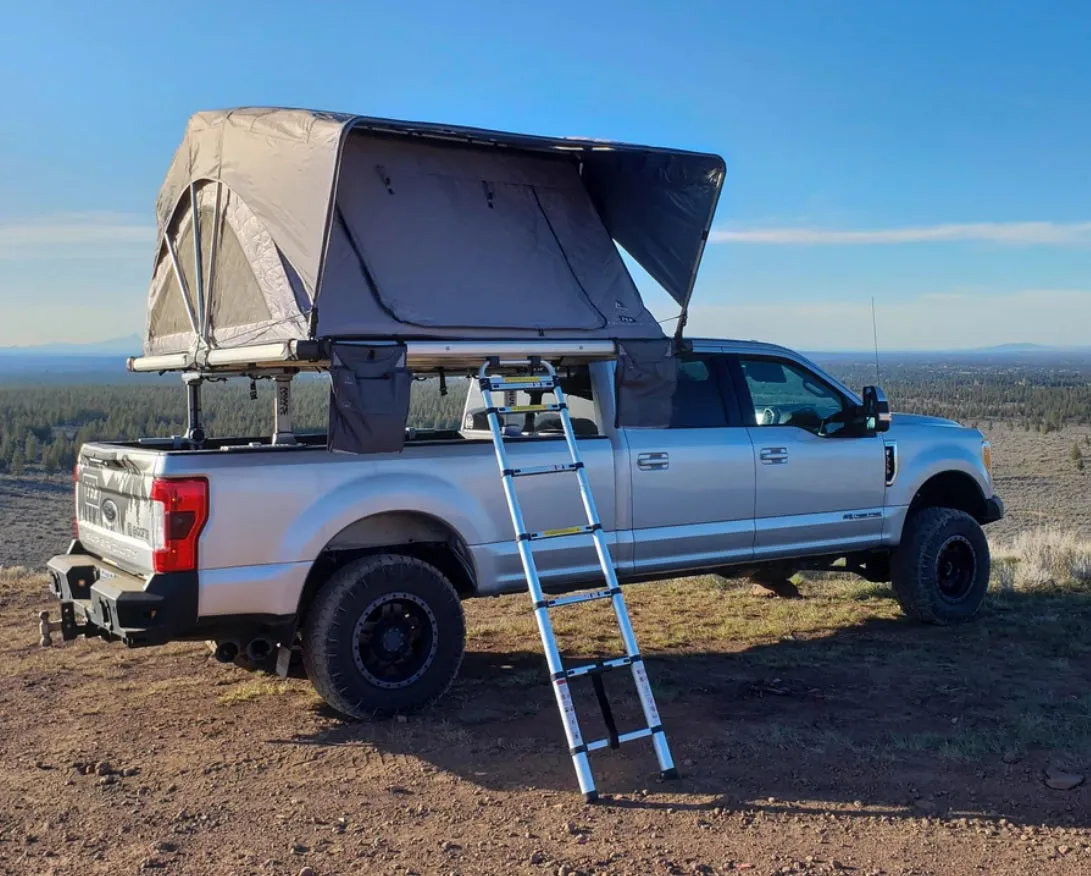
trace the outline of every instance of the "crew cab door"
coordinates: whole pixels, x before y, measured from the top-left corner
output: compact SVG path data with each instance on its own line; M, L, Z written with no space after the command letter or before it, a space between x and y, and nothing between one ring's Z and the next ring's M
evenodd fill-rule
M885 462L883 440L877 435L851 437L842 424L852 401L825 379L798 362L777 356L740 355L729 364L743 407L753 445L756 480L755 515L755 558L762 559L783 555L835 553L878 546L882 540L885 491Z
M622 432L628 445L631 482L635 571L641 574L707 568L751 558L753 549L755 473L750 435L728 390L731 384L726 354L696 353L682 358L669 429L627 429Z

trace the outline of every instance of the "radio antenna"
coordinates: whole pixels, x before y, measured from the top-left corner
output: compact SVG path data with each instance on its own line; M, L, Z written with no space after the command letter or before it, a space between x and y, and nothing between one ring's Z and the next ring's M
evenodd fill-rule
M871 307L873 327L874 352L875 358L875 384L880 386L879 352L879 348L877 330L877 322L874 296L871 297Z

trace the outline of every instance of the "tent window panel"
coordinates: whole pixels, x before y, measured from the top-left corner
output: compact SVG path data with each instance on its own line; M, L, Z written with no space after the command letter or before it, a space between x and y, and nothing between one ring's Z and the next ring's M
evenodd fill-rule
M422 326L449 328L472 326L483 328L597 329L606 324L571 267L543 210L534 186L420 172L404 165L385 167L380 156L347 154L337 201L350 237L370 272L379 302L400 321Z
M235 327L268 322L272 317L258 281L234 230L230 224L223 222L221 235L217 245L212 308L212 326L219 328ZM206 224L202 222L203 227L211 227L211 220Z

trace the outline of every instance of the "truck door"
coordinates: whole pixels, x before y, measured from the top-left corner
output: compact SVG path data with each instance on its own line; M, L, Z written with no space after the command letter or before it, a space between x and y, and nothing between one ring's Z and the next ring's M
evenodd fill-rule
M730 382L725 354L696 353L682 359L669 429L628 429L623 431L628 445L632 493L632 512L635 568L639 574L703 568L749 559L753 552L755 475L751 439L728 389Z
M836 553L878 546L882 539L885 492L885 464L883 442L879 435L851 437L839 433L839 417L851 402L836 387L801 364L784 358L742 355L730 365L747 416L755 454L756 488L755 515L756 519L755 558L764 559L780 555Z

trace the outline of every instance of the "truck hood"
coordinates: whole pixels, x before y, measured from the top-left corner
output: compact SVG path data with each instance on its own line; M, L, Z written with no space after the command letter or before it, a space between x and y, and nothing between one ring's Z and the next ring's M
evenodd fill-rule
M961 424L953 420L937 417L916 414L898 413L894 413L892 421L892 425L921 426L929 426L952 427L961 428Z

